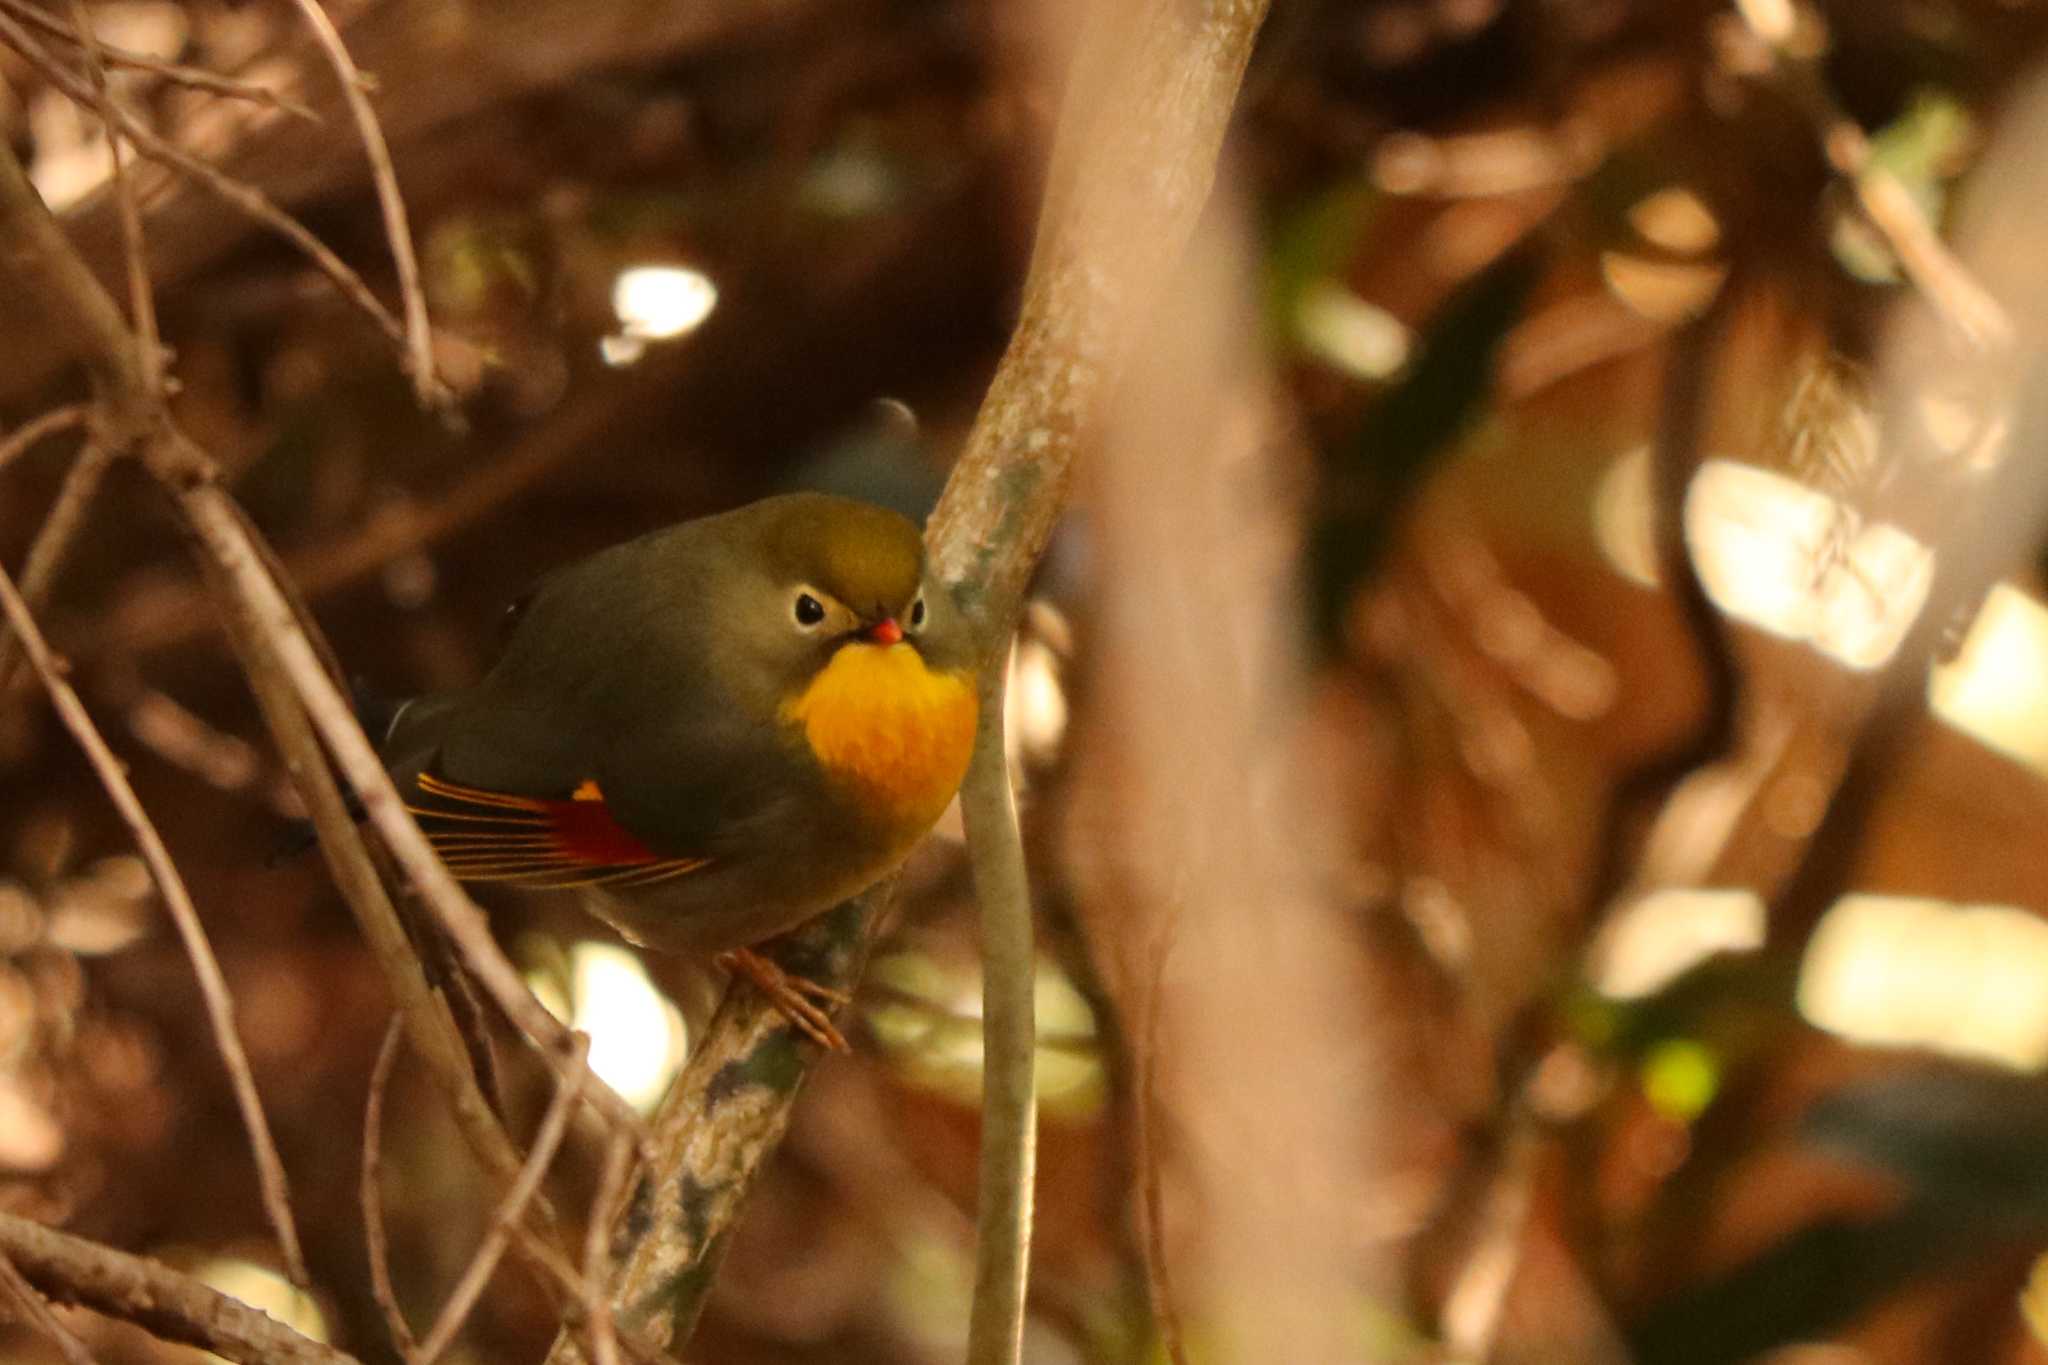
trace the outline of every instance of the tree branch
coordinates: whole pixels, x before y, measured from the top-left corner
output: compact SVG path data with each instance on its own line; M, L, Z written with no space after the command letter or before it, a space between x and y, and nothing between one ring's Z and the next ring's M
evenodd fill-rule
M0 1251L0 1284L17 1303L21 1315L56 1344L67 1365L99 1365L89 1349L54 1313L37 1289L25 1279L9 1257Z
M51 509L36 532L21 577L20 590L31 611L42 610L78 532L113 456L106 446L89 437L72 462ZM0 695L4 695L14 677L20 658L19 640L12 630L0 623Z
M395 1015L387 1028L371 1073L365 1107L362 1155L359 1176L359 1195L373 1298L383 1317L395 1351L409 1364L416 1356L419 1344L400 1306L390 1272L388 1238L384 1222L381 1172L382 1154L383 1108L392 1070L404 1035L403 1018Z
M232 78L198 67L170 62L105 44L99 45L105 63L143 72L178 85L224 97L245 100L271 108L316 125L322 121L311 109L262 85ZM0 8L25 24L38 29L65 43L80 45L80 35L26 0L0 0Z
M1209 197L1230 108L1266 6L1263 0L1147 0L1098 10L1064 107L1052 159L1050 186L1016 329L926 533L931 564L977 623L985 659L1006 648L1025 590L1064 503L1073 462L1101 420L1108 391L1148 319ZM656 1161L622 1224L624 1268L613 1301L622 1321L665 1345L685 1339L695 1324L738 1207L787 1127L789 1110L816 1051L755 992L730 990L656 1120ZM783 964L828 986L847 988L867 961L879 911L894 893L893 879L806 926L788 939ZM581 1360L580 1348L564 1334L549 1357L551 1365ZM1017 1049L1014 1038L990 1040L989 1056ZM991 856L985 837L972 850L977 863ZM1017 987L990 982L991 995Z
M126 1254L8 1213L0 1213L0 1250L36 1289L53 1301L78 1305L140 1326L163 1340L202 1347L243 1365L359 1365L355 1358L305 1337L255 1309L153 1259Z
M0 471L4 469L16 459L47 438L85 425L90 411L85 405L68 405L49 410L0 437Z
M288 240L392 341L403 350L407 342L405 328L352 268L302 223L278 207L263 191L233 178L150 130L118 105L108 106L121 135L130 141L140 155L171 168L228 204L232 208ZM0 10L0 36L56 88L83 106L95 103L90 84L69 70L39 41L5 12Z
M417 1354L418 1365L429 1365L445 1352L480 1297L512 1237L513 1230L524 1222L526 1206L532 1201L567 1132L581 1088L592 1078L587 1066L587 1040L578 1035L575 1041L574 1067L559 1079L554 1097L534 1139L529 1156L497 1208L484 1237Z
M1005 707L1009 652L1006 643L982 669L980 708L972 764L960 798L981 915L984 1006L983 1104L976 1219L976 1265L967 1352L968 1365L1004 1365L1019 1358L1024 1321L1035 1186L1036 1126L1035 952L1031 893L1006 753Z
M338 30L317 0L294 0L332 65L364 146L397 275L404 318L409 370L420 405L431 409L448 407L453 395L435 371L431 331L405 204L400 193L385 134L366 93L367 78L357 69Z

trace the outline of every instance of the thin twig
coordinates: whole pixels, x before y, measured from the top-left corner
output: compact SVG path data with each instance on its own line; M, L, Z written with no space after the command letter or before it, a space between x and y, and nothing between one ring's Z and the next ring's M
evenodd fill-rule
M113 112L120 129L142 155L176 170L248 217L284 237L303 254L399 347L408 345L404 326L377 298L360 276L302 223L276 206L262 191L229 176L158 135L116 105ZM91 86L58 62L49 50L9 16L0 12L0 36L55 87L81 104L92 103Z
M428 408L444 408L451 400L451 391L437 377L429 321L404 201L401 196L385 135L365 92L366 78L358 71L338 31L317 0L293 0L325 51L339 81L365 148L397 274L410 356L409 368L420 403Z
M270 733L313 823L329 872L360 927L406 1025L409 1040L447 1101L460 1133L493 1181L502 1185L514 1178L521 1160L479 1085L446 1003L435 993L374 862L271 643L245 611L233 606L224 614L230 636ZM226 589L215 588L217 595L235 602Z
M38 530L21 576L20 589L32 612L43 610L58 574L69 553L89 507L113 459L110 449L100 441L89 438L74 460L55 501ZM20 646L14 633L0 625L0 692L4 692L13 680L19 661Z
M142 383L151 395L161 392L163 354L139 208L124 158L123 137L117 124L115 105L108 84L102 51L83 0L70 0L77 42L85 57L94 108L101 121L107 139L112 183L120 222L130 302L130 322L136 334L138 367Z
M1869 222L1884 238L1907 275L1944 320L1978 349L2001 349L2013 343L2016 333L2012 317L1946 244L1919 205L1891 170L1873 158L1869 137L1840 104L1819 61L1772 42L1780 88L1812 126L1829 166L1848 183ZM1759 33L1768 43L1772 35Z
M153 1259L130 1255L8 1213L0 1213L0 1253L9 1257L27 1281L52 1301L74 1304L140 1326L162 1340L201 1347L242 1365L361 1365L354 1357L312 1340L257 1310Z
M85 1345L55 1314L39 1292L26 1279L4 1251L0 1251L0 1285L16 1302L23 1318L34 1325L56 1344L67 1365L97 1365L95 1358Z
M176 63L102 43L99 48L106 63L147 73L169 82L220 96L251 101L319 126L323 121L318 114L306 106L264 86L216 73L200 67ZM76 45L79 41L77 33L26 0L0 0L0 8L24 23L37 28L59 40Z
M303 1286L310 1283L289 1205L288 1184L255 1088L249 1063L233 1024L233 1006L222 974L186 888L153 823L127 779L121 763L106 744L40 633L12 579L0 570L0 604L67 728L73 733L138 844L191 959L217 1045L230 1076L237 1104L250 1137L265 1207L293 1282Z
M586 1064L588 1040L578 1034L570 1068L558 1082L556 1094L540 1126L527 1161L497 1209L486 1235L417 1354L418 1365L430 1365L452 1342L486 1286L510 1240L513 1229L523 1223L526 1206L533 1197L561 1145L582 1087L590 1077Z
M1133 1052L1134 1154L1140 1176L1139 1212L1143 1264L1150 1307L1161 1345L1171 1365L1190 1365L1166 1244L1162 1162L1154 1129L1161 1111L1157 1078L1161 1007L1163 1003L1165 968L1172 942L1164 935L1151 957L1151 972L1144 1002L1143 1019Z
M397 1300L389 1268L389 1245L383 1216L381 1180L381 1150L384 1101L393 1067L404 1035L404 1017L395 1013L381 1044L371 1075L365 1109L363 1144L360 1178L360 1195L373 1297L386 1322L394 1346L404 1360L411 1363L418 1354L418 1343Z
M632 1174L635 1152L625 1133L617 1133L610 1144L600 1181L591 1205L583 1255L586 1326L593 1365L618 1365L617 1337L608 1290L610 1277L609 1235Z
M43 322L84 360L101 395L94 425L113 449L141 446L146 465L178 501L200 550L201 570L222 606L233 642L288 770L299 785L344 898L357 913L404 1014L416 1049L443 1085L461 1130L492 1177L509 1184L521 1166L518 1156L481 1091L447 1006L430 988L350 812L346 807L296 689L303 678L347 713L285 590L269 577L273 562L239 510L218 488L219 472L209 457L170 425L159 398L143 388L133 362L134 339L113 303L52 220L13 154L0 145L0 246L44 313ZM580 1321L586 1291L574 1264L537 1232L519 1229L521 1251L567 1298L566 1316ZM594 1079L587 1086L607 1113L626 1113L625 1130L637 1135L646 1130L635 1114ZM295 677L285 666L279 640L297 635L300 659L312 661ZM629 1333L621 1338L643 1360L660 1354ZM517 978L506 963L496 979ZM546 1215L542 1201L534 1201L537 1218Z
M84 426L90 410L80 403L58 407L43 413L0 438L0 470L4 470L10 463L46 438Z
M1004 698L1010 651L1003 648L982 669L980 707L972 764L960 796L982 926L984 1017L983 1107L976 1220L976 1265L966 1358L970 1365L1008 1365L1020 1356L1029 1273L1036 1148L1035 952L1030 888L1006 755Z

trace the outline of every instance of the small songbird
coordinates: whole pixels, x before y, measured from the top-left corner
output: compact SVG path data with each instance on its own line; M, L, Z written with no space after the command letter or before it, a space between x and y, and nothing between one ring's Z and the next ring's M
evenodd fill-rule
M900 863L946 808L966 772L978 715L971 629L943 586L928 578L921 532L898 513L823 494L792 494L654 532L549 575L516 606L502 657L475 688L408 701L389 723L382 754L422 827L458 879L584 890L589 906L632 940L660 950L720 952L722 963L755 979L797 1024L827 1046L846 1046L817 1002L843 1003L838 993L782 971L749 949L871 885Z

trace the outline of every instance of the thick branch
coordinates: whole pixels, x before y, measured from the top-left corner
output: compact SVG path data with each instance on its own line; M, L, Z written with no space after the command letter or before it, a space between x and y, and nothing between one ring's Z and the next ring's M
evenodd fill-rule
M1028 582L1062 508L1073 462L1101 417L1108 388L1146 322L1208 199L1224 129L1265 5L1262 0L1146 0L1100 10L1063 112L1044 211L1017 328L926 534L932 564L979 623L986 656L1006 647ZM625 1223L625 1266L613 1300L623 1320L665 1344L685 1338L698 1317L733 1217L786 1127L790 1108L815 1051L755 993L730 992L657 1119L657 1161ZM850 985L869 955L878 911L894 891L886 883L792 935L793 968L829 986ZM555 1365L581 1359L576 1344L563 1335L549 1359Z
M10 1214L0 1213L0 1248L34 1287L53 1301L79 1305L141 1326L163 1340L198 1346L245 1365L356 1365L355 1358L305 1337L256 1310L152 1259L129 1255Z
M99 1365L91 1352L56 1315L35 1287L25 1279L4 1252L0 1252L0 1288L16 1301L17 1311L21 1318L31 1323L57 1346L67 1365Z

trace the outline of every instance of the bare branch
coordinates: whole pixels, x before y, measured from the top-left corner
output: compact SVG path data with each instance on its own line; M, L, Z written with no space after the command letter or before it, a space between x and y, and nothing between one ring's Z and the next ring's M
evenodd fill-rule
M127 779L122 764L107 745L65 677L62 663L52 655L13 581L0 570L0 604L67 728L73 733L138 844L193 964L214 1036L230 1078L255 1157L264 1205L294 1283L310 1283L290 1209L286 1177L258 1097L249 1064L233 1022L233 1005L218 964L185 885L155 827Z
M1896 175L1872 156L1869 136L1841 106L1816 58L1790 49L1779 36L1758 29L1757 35L1769 47L1780 87L1810 123L1830 167L1848 183L1865 215L1886 241L1908 277L1938 313L1974 347L1996 350L2011 346L2017 332L2011 315L1950 249Z
M583 1085L591 1078L586 1065L588 1041L577 1034L571 1067L561 1078L524 1166L494 1213L489 1229L418 1353L418 1365L430 1365L449 1346L482 1293L510 1241L512 1230L524 1221L525 1212L560 1147Z
M23 1317L55 1342L67 1365L97 1365L94 1356L84 1344L54 1313L38 1291L22 1275L11 1259L4 1252L0 1252L0 1285L16 1302Z
M90 505L113 458L104 444L89 439L74 461L51 508L33 540L21 579L20 590L31 611L39 611L45 606L59 570L68 555ZM12 682L20 658L17 636L0 622L0 693Z
M248 217L284 237L321 271L400 348L407 346L405 328L377 298L360 276L304 225L272 203L262 191L230 177L147 128L127 112L114 105L113 113L120 130L142 155L176 170ZM0 12L0 35L54 86L83 105L93 103L91 86L57 61L48 49L8 15Z
M395 1348L408 1363L416 1359L419 1346L398 1302L390 1274L389 1247L382 1211L381 1156L384 1100L404 1032L403 1016L395 1014L387 1028L371 1073L365 1111L359 1195L364 1224L373 1298L384 1318Z
M1164 1229L1163 1169L1155 1128L1161 1112L1157 1076L1161 1005L1164 997L1164 972L1172 941L1164 936L1151 955L1151 970L1143 1002L1142 1024L1132 1049L1133 1144L1140 1185L1138 1209L1142 1238L1142 1254L1150 1308L1162 1347L1171 1365L1189 1365Z
M174 431L145 451L145 463L176 499L219 590L248 616L251 631L271 652L305 712L415 889L458 948L467 965L512 1023L565 1071L574 1045L572 1032L540 1004L494 939L484 914L463 892L414 823L343 694L327 671L232 500L219 488L212 460ZM583 1094L611 1121L640 1134L646 1127L635 1110L600 1080L592 1077Z
M209 71L203 68L166 61L110 45L99 44L102 57L107 64L144 72L175 84L224 97L245 100L263 105L316 125L323 121L309 108L266 87ZM0 8L25 24L37 28L65 43L79 44L78 34L27 0L0 0Z
M51 409L0 438L0 470L4 470L9 464L46 438L85 426L89 413L87 406L74 404Z
M397 274L409 353L409 368L420 404L430 408L446 407L453 397L438 377L434 365L432 337L405 205L401 197L385 134L364 90L368 80L358 71L336 27L316 0L294 0L332 64L365 147Z
M1006 753L1005 696L1010 650L1005 646L982 669L980 706L972 764L960 797L981 914L984 994L983 1110L976 1213L976 1265L967 1352L968 1365L1008 1365L1020 1356L1029 1272L1036 1156L1036 1100L1035 953L1031 895Z
M139 211L134 190L124 160L124 140L117 124L116 110L108 87L104 59L83 0L71 0L77 42L84 53L95 107L107 136L112 182L120 221L130 300L130 322L137 336L137 359L141 380L151 395L161 392L163 354Z
M618 1365L618 1348L609 1295L610 1261L608 1248L610 1231L628 1189L635 1153L624 1132L614 1135L591 1207L586 1230L583 1267L586 1325L593 1365Z
M113 302L61 231L11 151L0 154L0 258L8 261L10 277L23 287L62 348L82 359L102 404L100 437L112 444L125 444L149 428L156 416L125 323ZM22 30L0 14L0 36L11 37Z
M258 1310L152 1259L130 1255L8 1213L0 1213L0 1253L10 1258L26 1280L53 1301L79 1305L140 1326L161 1339L201 1347L243 1365L359 1365L355 1358L303 1336Z

